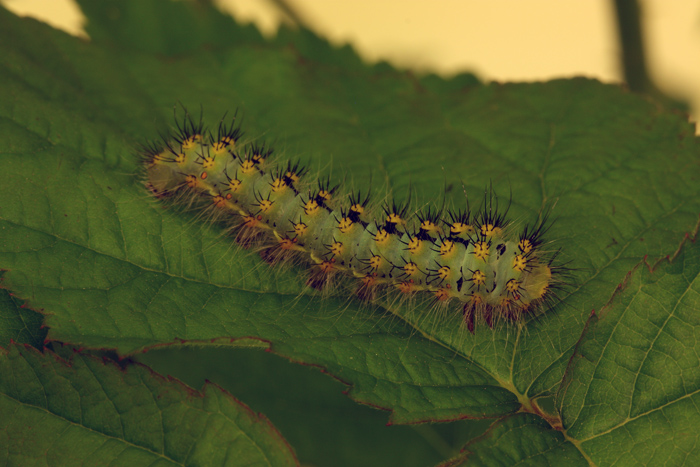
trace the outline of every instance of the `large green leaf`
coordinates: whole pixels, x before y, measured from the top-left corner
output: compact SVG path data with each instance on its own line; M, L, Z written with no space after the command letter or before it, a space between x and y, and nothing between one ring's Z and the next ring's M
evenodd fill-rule
M0 187L0 267L6 269L4 285L45 315L50 339L91 348L110 348L124 355L176 341L188 345L221 338L262 343L289 359L320 366L352 386L349 394L358 401L392 410L391 422L399 423L503 415L522 409L540 413L536 399L556 393L588 315L608 303L618 283L646 256L654 258L673 253L686 232L693 230L700 211L698 149L692 128L685 119L618 87L579 78L541 83L480 85L468 74L451 80L420 78L384 66L366 67L347 49L336 51L310 33L285 31L272 43L206 7L160 1L83 1L93 42L83 42L30 20L19 20L0 9L0 134L4 143L0 156L6 174ZM445 191L450 204L464 206L461 182L475 205L490 181L503 198L512 190L511 216L522 225L551 207L557 221L548 234L575 275L557 306L524 327L479 328L473 335L464 330L459 312L436 316L421 308L361 304L356 299L309 293L296 269L275 272L253 254L236 248L219 227L202 227L193 215L165 209L149 197L139 181L137 143L152 140L167 127L173 105L179 101L192 110L204 106L207 122L215 124L224 112L240 109L250 136L264 135L290 156L302 155L313 167L333 167L336 180L367 188L370 178L402 200L412 186L421 200L438 199Z
M441 424L427 424L386 426L387 413L355 403L342 393L346 386L308 366L302 365L290 365L288 361L273 354L255 349L234 349L226 347L180 348L170 346L147 352L137 358L162 374L172 375L192 387L200 387L208 380L231 392L255 411L264 413L294 448L302 464L324 466L392 465L403 466L423 466L434 465L455 455L466 441L482 433L490 424L489 420L470 420Z
M32 348L13 345L7 350L0 349L0 439L2 465L159 465L296 465L294 454L284 440L265 418L257 415L212 384L205 387L202 393L193 391L177 381L165 379L140 366L130 366L125 372L115 364L75 353L68 362L49 352L42 354Z
M609 305L591 318L587 329L576 349L559 396L562 418L570 438L576 440L596 465L630 465L634 463L652 465L697 465L700 460L699 433L700 419L700 302L700 243L686 245L670 265L666 260L652 271L645 262L635 269L625 281Z
M502 466L506 465L539 466L585 466L590 464L584 455L558 431L552 430L549 424L543 419L530 414L518 414L501 421L496 422L485 436L476 439L468 444L461 455L445 465L454 466L462 465L475 466Z

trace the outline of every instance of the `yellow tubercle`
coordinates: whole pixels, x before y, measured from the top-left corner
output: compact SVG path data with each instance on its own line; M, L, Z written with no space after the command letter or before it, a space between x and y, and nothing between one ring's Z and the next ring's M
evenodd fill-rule
M374 239L377 244L382 245L386 244L391 236L383 229L380 229L375 235Z
M232 192L236 192L241 187L242 183L241 181L236 179L232 179L231 181L230 179L228 186L230 191Z
M225 197L219 194L213 197L213 203L216 207L221 208L223 208L227 206L227 201Z
M257 227L259 223L260 220L258 216L246 215L244 216L243 217L243 225L250 228Z
M215 156L223 154L227 152L228 143L226 143L223 139L219 141L214 143L211 147L211 151Z
M377 281L377 279L376 274L365 274L367 275L360 276L360 279L363 284L363 285L368 287L374 285Z
M516 271L517 271L521 272L525 270L527 266L527 259L522 255L516 255L513 260L512 268Z
M260 211L264 212L268 212L272 207L273 203L273 201L267 200L261 200L258 204Z
M518 244L518 248L525 254L529 253L532 250L533 246L530 240L528 239L521 239Z
M286 190L287 186L286 182L282 179L280 178L276 178L271 182L271 187L273 192L282 192Z
M331 261L322 261L319 265L321 271L325 273L329 273L333 271L334 267L334 263Z
M469 234L474 232L474 228L470 225L459 222L456 222L451 225L450 229L450 233L453 235L457 235L465 233Z
M197 188L198 184L198 180L196 176L194 175L187 175L185 178L186 183L189 188Z
M438 225L433 222L428 220L425 220L421 222L420 229L430 233L442 234L442 230Z
M294 224L294 231L296 235L301 237L302 236L307 232L308 228L308 226L302 222L298 222L300 223Z
M481 234L486 237L491 237L499 235L502 233L502 229L499 227L497 227L492 224L485 224L481 226Z
M412 254L419 254L423 249L424 242L420 240L417 238L412 238L409 242L407 246L408 251Z
M195 134L186 139L182 142L182 149L185 150L189 150L194 148L203 140L202 135L198 134Z
M202 167L205 169L209 169L213 168L215 164L215 160L214 157L208 156L204 157L202 163Z
M448 284L448 286L441 288L440 288L434 292L434 294L435 298L439 301L444 301L449 300L452 296L450 287Z
M407 281L403 281L396 285L400 292L407 294L414 292L418 289L417 288L414 283L412 279Z
M514 279L512 279L507 282L506 287L507 290L512 293L516 293L519 289L521 284L522 283Z
M478 242L474 244L474 254L476 258L485 261L488 259L489 253L489 247L487 242Z
M252 160L246 160L241 163L241 172L244 174L248 175L255 172L256 171L255 164Z
M395 224L404 224L404 220L397 214L395 213L391 213L387 216L386 220L387 222Z
M311 199L305 203L303 207L304 210L306 215L313 216L319 212L320 211L320 207L316 200L315 199Z
M418 273L418 268L416 264L412 262L408 262L408 263L404 265L403 269L405 274L410 277L411 276L413 276L417 271Z
M512 302L512 300L508 297L500 297L499 304L500 306L504 306L505 307L511 304Z
M354 225L354 224L351 219L347 218L348 217L344 217L338 221L338 229L343 233L349 233L352 229Z
M446 259L451 259L456 249L454 242L448 239L444 239L441 244L439 248L439 255Z
M486 276L482 271L478 270L475 270L472 275L471 280L474 284L478 286L483 285L485 284Z
M343 250L343 243L341 242L334 242L329 248L331 252L334 256L338 256L342 254Z
M278 239L279 245L281 249L290 250L295 250L304 251L303 248L299 247L296 243L296 239L292 239L284 237L285 238L280 238Z
M538 280L534 283L527 286L528 291L533 298L533 299L537 299L541 298L546 294L552 279L552 271L547 265L541 265L533 272L533 276L537 277Z
M364 213L365 208L360 204L353 204L350 208L351 211L361 215Z
M446 266L443 266L438 269L438 277L443 280L449 280L449 279L451 275L451 271L450 267Z

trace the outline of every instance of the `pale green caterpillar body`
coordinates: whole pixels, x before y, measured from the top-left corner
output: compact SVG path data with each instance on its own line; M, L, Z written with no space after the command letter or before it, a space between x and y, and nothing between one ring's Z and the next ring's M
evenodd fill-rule
M542 251L547 215L533 226L516 233L499 209L489 191L479 213L473 215L468 210L429 209L407 218L408 205L383 204L380 216L369 216L369 197L353 192L345 199L337 199L338 186L331 186L328 179L307 181L307 171L297 163L270 161L272 150L261 144L241 144L242 133L233 120L228 124L220 123L217 132L209 131L186 115L174 134L164 138L162 144L150 144L143 152L148 188L157 198L187 199L193 196L227 222L238 238L256 242L274 253L267 257L277 259L295 255L310 268L310 284L318 288L343 276L357 284L356 291L363 298L373 297L379 289L397 290L399 294L429 294L440 304L459 303L468 329L473 332L476 317L491 325L494 320L516 321L536 311L552 297L560 267L552 266L553 256Z

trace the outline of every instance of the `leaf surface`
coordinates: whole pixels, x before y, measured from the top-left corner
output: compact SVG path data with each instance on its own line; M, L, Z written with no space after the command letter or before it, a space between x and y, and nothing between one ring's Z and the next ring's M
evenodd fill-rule
M19 20L0 9L0 77L5 83L0 101L0 133L6 142L0 156L7 175L1 188L0 267L7 268L4 285L45 315L50 339L93 348L110 348L126 355L161 344L255 337L289 359L323 367L351 386L350 396L364 403L393 410L392 423L496 416L515 412L538 397L556 392L588 314L608 302L620 280L646 255L658 257L672 253L685 233L694 228L700 208L698 149L692 128L684 119L617 87L583 79L517 84L479 84L467 74L448 81L433 76L422 79L386 66L365 66L347 49L336 51L308 32L285 32L269 43L208 8L161 1L83 2L93 42L86 43L29 20ZM548 235L575 272L558 305L524 327L479 328L473 336L462 327L460 311L437 315L424 308L375 303L373 307L348 297L323 297L308 290L298 269L274 271L252 254L235 247L221 228L202 226L193 215L165 209L149 197L140 181L137 143L152 140L167 127L173 105L178 101L193 110L202 106L211 125L227 111L240 110L249 135L271 138L285 155L301 154L312 167L333 167L334 180L347 173L355 187L367 188L370 179L402 200L412 186L421 200L437 199L445 193L449 204L465 206L462 182L475 207L489 182L502 197L513 193L510 215L521 225L552 209L557 220ZM143 15L144 9L163 7L168 15Z
M386 426L387 413L356 403L342 393L346 386L311 367L303 365L290 365L286 359L258 349L234 349L227 347L184 347L171 346L150 351L138 356L140 361L162 374L172 375L192 387L200 387L206 380L217 384L243 401L255 411L264 413L295 450L302 465L326 465L354 467L362 465L431 466L456 455L466 441L483 433L490 424L488 420L467 420L449 423L400 425Z
M671 264L666 259L652 271L643 263L631 273L610 305L590 319L587 330L577 347L559 395L562 418L569 436L578 442L596 465L694 465L700 461L699 437L697 428L700 423L700 359L700 244L688 242Z
M504 420L496 421L487 434L469 443L462 454L445 465L454 466L462 465L475 466L500 466L504 465L541 466L589 466L588 460L577 449L561 432L553 430L543 419L531 414L517 414Z
M20 303L6 290L0 290L0 343L4 345L12 341L16 342L29 344L35 347L39 348L43 345L46 334L46 330L41 328L43 317L39 314L32 310L22 307Z
M175 380L168 380L139 365L133 365L123 370L113 363L75 353L68 363L49 351L43 354L31 348L14 345L0 353L0 446L0 458L5 465L159 465L297 465L294 454L284 440L268 421L213 385L206 385L202 392L191 390Z

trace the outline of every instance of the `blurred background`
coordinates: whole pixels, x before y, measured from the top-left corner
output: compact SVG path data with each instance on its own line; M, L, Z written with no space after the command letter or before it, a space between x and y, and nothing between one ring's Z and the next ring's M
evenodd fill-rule
M528 81L577 76L593 77L605 82L628 82L633 90L647 93L663 98L687 103L685 109L697 115L700 108L700 0L694 0L498 0L443 0L429 5L422 0L199 0L213 3L242 22L253 22L267 36L274 35L280 23L303 24L336 45L351 44L367 62L385 60L397 67L447 76L468 70L486 81ZM84 18L74 0L0 0L3 5L18 14L35 17L71 34L87 37L83 29Z

